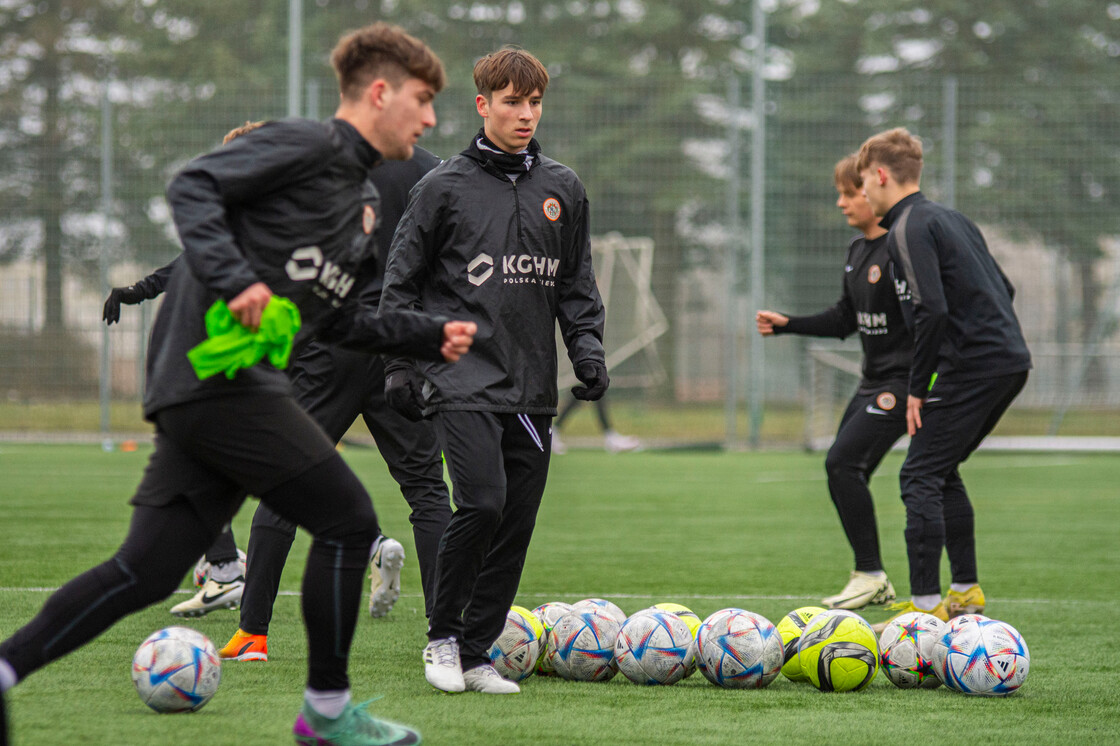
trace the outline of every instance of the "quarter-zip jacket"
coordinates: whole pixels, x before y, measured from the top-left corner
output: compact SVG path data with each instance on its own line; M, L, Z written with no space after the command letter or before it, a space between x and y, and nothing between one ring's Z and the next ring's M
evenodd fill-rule
M398 227L387 264L380 308L385 313L408 308L476 322L479 327L470 353L454 366L438 363L421 364L428 404L425 411L466 410L555 415L557 402L557 365L555 332L557 321L572 364L585 360L605 361L602 342L605 314L593 272L590 249L588 201L582 184L572 169L537 153L529 170L513 180L472 142L468 148L433 169L414 187L408 207ZM402 363L390 359L387 371Z
M153 328L144 405L146 417L170 405L246 391L289 393L288 377L265 361L241 371L231 380L219 375L199 382L185 353L206 338L204 314L216 299L230 300L258 281L297 304L303 320L296 347L314 335L317 328L341 316L355 316L358 306L351 300L360 266L373 256L373 233L379 206L377 193L367 177L380 154L348 123L335 118L325 122L294 119L270 122L187 164L171 181L166 194L184 251L170 275L165 299ZM370 348L439 359L443 320L402 313L375 319L372 311L361 314Z
M923 399L930 395L934 380L963 381L1014 374L1031 369L1031 358L1012 304L1014 289L990 253L978 227L961 213L929 200L919 191L900 200L888 211L879 224L889 229L887 247L899 275L896 287L901 303L911 305L914 336L914 352L910 369L909 394Z
M858 330L863 353L860 393L870 393L892 382L906 381L909 374L913 337L905 321L889 270L889 258L885 234L870 240L858 235L851 241L847 253L841 298L836 304L819 313L805 316L790 316L786 327L774 327L775 334L792 333L844 339Z

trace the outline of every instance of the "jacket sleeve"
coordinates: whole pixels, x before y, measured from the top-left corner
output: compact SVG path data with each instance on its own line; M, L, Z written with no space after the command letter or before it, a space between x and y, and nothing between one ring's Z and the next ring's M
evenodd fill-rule
M182 262L182 253L173 259L167 264L153 272L132 286L141 291L146 299L152 299L162 294L173 271Z
M907 283L910 295L913 319L914 347L910 371L909 394L924 399L928 396L946 331L948 316L947 304L941 277L941 249L929 222L908 220L899 233L897 244L900 265Z
M573 220L561 264L561 273L558 291L558 310L557 317L562 337L573 366L584 360L590 360L605 363L603 340L605 321L605 309L595 280L590 244L589 207L585 192L579 187L578 213Z
M423 311L421 289L430 271L430 259L438 248L438 231L445 204L440 191L430 181L422 181L413 189L409 203L397 226L387 259L378 313L386 316L407 311ZM386 355L385 368L387 373L410 364L407 359Z
M330 144L325 131L290 123L270 123L188 163L172 180L167 189L167 199L184 249L183 256L193 275L210 290L228 301L259 280L237 243L229 221L229 210L239 203L253 200L306 177L321 168L328 159Z
M803 316L788 316L789 322L785 327L774 326L774 334L793 334L823 337L845 338L857 330L856 317L849 297L845 291L841 299L834 305L816 314Z
M373 306L355 303L342 310L334 322L320 330L317 336L322 341L365 352L392 355L402 355L423 360L444 361L441 352L445 319L411 311L402 310L383 313Z

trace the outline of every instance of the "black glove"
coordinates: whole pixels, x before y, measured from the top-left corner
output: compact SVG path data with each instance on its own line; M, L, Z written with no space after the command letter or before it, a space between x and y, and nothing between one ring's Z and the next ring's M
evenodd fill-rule
M605 364L597 361L586 360L575 364L575 375L583 385L572 387L571 391L575 398L584 401L597 401L603 396L609 386L609 378Z
M385 399L389 407L411 421L419 421L423 419L423 408L425 403L422 391L422 383L419 375L412 365L387 372L385 382Z
M146 299L145 293L133 286L113 288L103 306L103 320L109 325L119 321L121 304L137 304Z

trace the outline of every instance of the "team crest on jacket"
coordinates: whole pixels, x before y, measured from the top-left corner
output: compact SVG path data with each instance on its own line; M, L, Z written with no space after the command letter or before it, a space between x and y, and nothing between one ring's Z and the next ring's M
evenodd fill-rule
M883 392L877 396L876 401L877 406L884 411L888 411L894 408L897 402L895 396L889 392Z
M362 217L362 229L365 234L371 234L375 225L375 213L372 206L367 204L368 205L364 205Z
M881 279L882 275L881 268L877 265L873 265L869 268L867 281L871 284L875 284Z
M545 215L549 220L554 222L559 219L561 212L561 207L559 201L555 198L550 197L543 202L543 211Z

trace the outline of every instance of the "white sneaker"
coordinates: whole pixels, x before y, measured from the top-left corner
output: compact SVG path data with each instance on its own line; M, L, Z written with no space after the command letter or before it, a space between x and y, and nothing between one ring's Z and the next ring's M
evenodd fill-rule
M243 576L229 582L223 583L211 579L207 580L200 590L190 599L171 608L170 613L175 616L184 617L198 617L203 616L214 610L224 608L235 609L239 607L245 584Z
M501 677L492 664L486 664L470 669L462 674L466 690L490 694L515 694L521 692L518 684Z
M639 439L633 436L623 435L612 430L605 433L605 450L611 453L616 453L633 451L637 450L641 447L641 443Z
M822 604L828 608L855 610L860 609L870 604L884 604L894 600L896 594L893 587L886 575L880 576L860 571L852 571L847 585L839 594L821 599Z
M458 642L453 638L443 638L430 641L424 650L423 656L425 664L425 678L433 687L446 692L463 692L465 688L464 676L461 667Z
M373 618L382 617L389 613L399 597L401 588L400 579L400 572L404 563L405 555L403 547L398 540L382 537L370 563L370 588L369 613Z
M552 435L551 446L552 453L556 455L562 455L566 454L568 450L566 445L562 440L558 432L554 430Z

